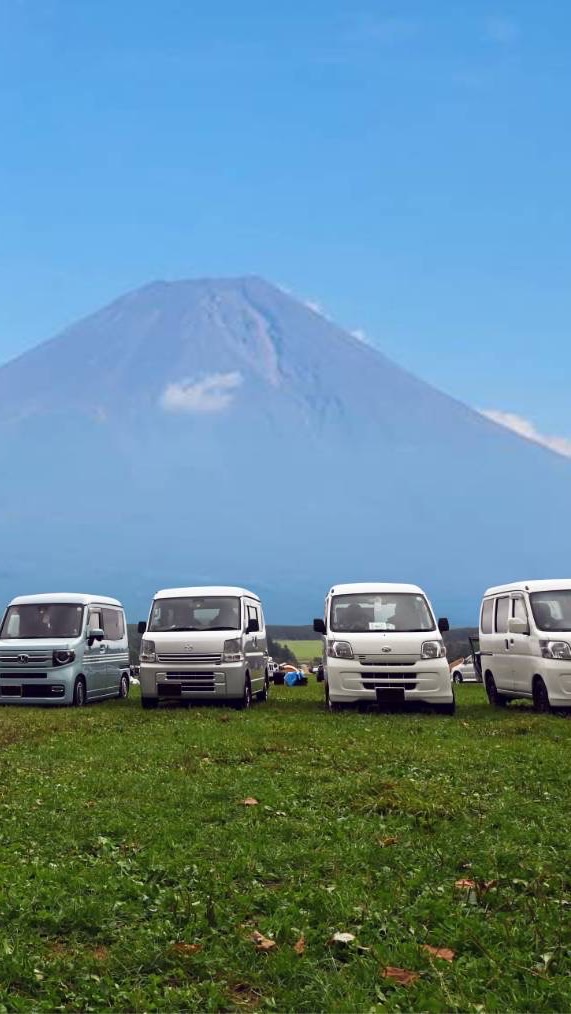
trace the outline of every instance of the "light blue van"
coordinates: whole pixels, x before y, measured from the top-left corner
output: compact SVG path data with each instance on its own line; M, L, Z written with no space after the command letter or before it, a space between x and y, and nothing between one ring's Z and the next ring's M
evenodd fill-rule
M111 598L81 594L58 593L16 597L8 606L0 627L0 703L67 705L82 706L94 700L115 697L124 698L128 697L130 682L129 654L125 616L121 603Z

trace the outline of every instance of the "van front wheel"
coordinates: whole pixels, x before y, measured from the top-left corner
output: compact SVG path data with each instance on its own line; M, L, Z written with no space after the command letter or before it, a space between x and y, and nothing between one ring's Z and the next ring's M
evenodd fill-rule
M83 707L86 703L86 685L83 677L78 677L75 682L73 694L73 705L77 707Z
M327 682L325 684L325 703L327 708L329 712L339 712L343 710L343 704L339 702L332 701L330 697L329 690Z
M534 679L532 691L534 711L545 714L551 712L551 706L549 700L548 692L545 684L542 678L538 676Z
M236 708L239 710L246 710L251 708L252 700L252 694L250 680L247 675L245 682L243 695L236 703Z
M118 698L122 699L126 699L129 695L130 683L129 678L124 672L121 676L119 687Z

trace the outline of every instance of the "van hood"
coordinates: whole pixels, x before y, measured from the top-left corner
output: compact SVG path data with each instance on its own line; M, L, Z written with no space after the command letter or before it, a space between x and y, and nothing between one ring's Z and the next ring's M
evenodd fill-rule
M423 642L430 640L442 642L441 636L438 630L420 632L373 631L365 633L340 633L335 635L329 632L328 638L350 643L355 657L365 658L375 663L391 665L400 662L412 662L420 659Z

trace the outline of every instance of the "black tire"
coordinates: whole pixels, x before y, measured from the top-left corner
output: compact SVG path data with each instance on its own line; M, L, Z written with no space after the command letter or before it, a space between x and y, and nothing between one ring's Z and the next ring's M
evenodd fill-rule
M250 680L249 676L246 676L244 688L243 696L237 700L235 706L237 710L250 710L252 703L252 694Z
M494 707L505 707L507 704L507 698L503 695L499 693L493 676L489 671L485 678L485 687L489 702Z
M461 673L457 671L455 671L452 678L454 683L459 684L463 683L463 677Z
M341 703L337 702L331 700L329 693L328 683L325 681L325 705L329 712L333 713L337 713L343 710L343 706Z
M141 702L142 708L146 710L156 709L159 703L158 698L141 696Z
M436 712L443 715L452 716L455 714L456 706L455 699L451 702L437 705L435 707Z
M539 713L546 714L550 713L552 709L550 703L547 688L542 678L537 675L534 679L532 688L533 702L534 710Z
M72 703L74 707L83 707L87 704L86 685L84 677L80 676L75 680Z
M266 671L264 683L264 689L256 693L256 700L261 703L267 702L269 697L269 677Z
M119 691L117 695L118 699L125 699L128 697L130 688L130 681L129 677L126 673L122 673L120 678Z

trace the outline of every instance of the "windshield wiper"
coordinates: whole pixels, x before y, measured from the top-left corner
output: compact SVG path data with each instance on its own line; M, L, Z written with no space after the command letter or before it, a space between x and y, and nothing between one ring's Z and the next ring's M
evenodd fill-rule
M191 626L172 626L165 629L168 631L178 632L189 631L196 631L202 629L197 627Z
M233 630L239 630L239 628L232 627L227 625L222 625L224 626L213 626L209 628L203 628L208 631Z

